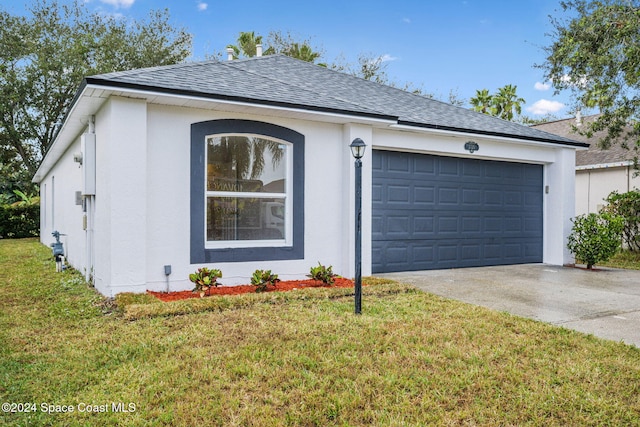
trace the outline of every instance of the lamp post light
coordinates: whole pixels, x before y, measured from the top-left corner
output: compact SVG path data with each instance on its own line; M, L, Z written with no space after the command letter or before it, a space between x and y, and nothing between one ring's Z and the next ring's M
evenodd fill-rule
M362 275L361 264L361 241L362 219L362 163L361 159L365 151L366 145L362 139L357 138L352 141L350 147L352 154L355 159L355 248L355 314L361 314Z

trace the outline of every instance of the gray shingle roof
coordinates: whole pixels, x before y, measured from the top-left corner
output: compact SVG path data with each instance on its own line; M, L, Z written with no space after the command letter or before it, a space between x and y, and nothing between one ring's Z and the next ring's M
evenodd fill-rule
M600 165L631 161L634 157L636 153L632 150L626 149L619 144L613 144L607 149L603 149L598 146L598 141L605 136L606 131L597 132L591 139L576 132L576 118L570 118L541 124L533 126L534 128L569 138L589 145L588 151L576 151L576 166ZM595 120L598 115L587 116L582 118L582 126Z
M212 61L198 62L104 74L85 78L85 84L125 87L168 93L202 96L214 99L233 100L268 105L275 105L314 111L323 111L395 120L400 124L429 128L509 137L577 146L584 146L574 139L553 134L493 117L377 83L281 55L274 55L226 62Z

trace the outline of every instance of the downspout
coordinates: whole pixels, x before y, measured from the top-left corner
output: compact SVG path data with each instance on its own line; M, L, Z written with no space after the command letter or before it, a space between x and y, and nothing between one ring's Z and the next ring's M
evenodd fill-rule
M84 197L85 220L86 240L85 248L86 252L85 254L87 265L85 269L85 280L94 286L94 246L94 211L95 192L89 190ZM95 116L91 115L89 120L88 129L88 133L95 136ZM93 162L88 162L95 169L95 159L94 157ZM95 143L92 151L94 156L95 156ZM85 163L87 168L89 165ZM93 172L95 175L95 170Z

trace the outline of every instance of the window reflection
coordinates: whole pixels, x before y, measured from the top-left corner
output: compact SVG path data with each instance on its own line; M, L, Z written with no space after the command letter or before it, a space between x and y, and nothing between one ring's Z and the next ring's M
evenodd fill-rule
M206 237L208 241L269 240L280 240L285 238L287 216L286 205L286 157L288 145L278 141L256 136L234 135L224 135L207 137L206 190Z

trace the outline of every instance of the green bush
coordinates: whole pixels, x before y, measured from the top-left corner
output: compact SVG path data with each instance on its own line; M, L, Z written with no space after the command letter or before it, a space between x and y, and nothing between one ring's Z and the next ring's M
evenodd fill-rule
M261 270L257 269L253 274L251 280L252 285L256 286L256 292L263 292L267 290L267 286L270 285L275 286L280 280L277 274L272 274L271 270Z
M318 262L318 267L310 267L310 272L307 276L315 280L320 281L327 285L333 285L335 281L334 278L339 276L333 273L331 265L327 267L323 265Z
M568 242L567 246L577 259L586 264L588 269L592 269L594 264L609 260L620 249L622 233L624 222L623 217L604 212L600 214L591 213L586 215L581 215L573 219L573 224L572 231L568 238Z
M605 200L608 204L604 210L609 213L620 216L624 218L624 226L622 234L623 240L629 250L634 251L640 251L640 192L638 190L620 194L616 191L612 192Z
M210 269L206 267L202 267L197 269L195 273L189 274L189 280L195 284L193 292L199 292L201 297L212 287L216 287L220 284L217 281L217 279L222 277L222 271L219 269Z
M0 207L0 238L16 238L35 237L39 235L40 231L40 205L22 205L16 206L6 205Z

